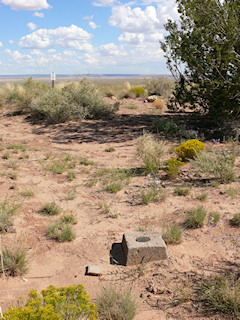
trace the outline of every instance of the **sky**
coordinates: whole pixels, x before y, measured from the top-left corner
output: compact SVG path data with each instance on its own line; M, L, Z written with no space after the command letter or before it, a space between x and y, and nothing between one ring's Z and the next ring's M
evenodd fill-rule
M160 48L159 41L164 39L165 32L164 25L169 18L174 20L178 18L177 8L175 0L136 0L131 2L123 0L0 0L0 75L31 74L49 74L54 71L58 74L72 74L76 75L87 74L169 74L163 52Z

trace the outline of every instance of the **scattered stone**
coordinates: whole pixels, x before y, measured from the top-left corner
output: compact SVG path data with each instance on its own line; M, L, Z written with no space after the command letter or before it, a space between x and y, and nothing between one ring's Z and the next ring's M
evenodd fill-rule
M148 96L147 101L149 102L153 102L158 99L156 95L151 95L153 96Z
M102 268L101 266L89 265L88 265L86 269L86 275L99 276L102 274Z
M148 231L144 232L138 232L126 233L123 235L122 244L125 261L125 266L131 265L135 265L141 263L145 263L151 261L162 260L167 259L166 245L161 236L158 232L152 231Z

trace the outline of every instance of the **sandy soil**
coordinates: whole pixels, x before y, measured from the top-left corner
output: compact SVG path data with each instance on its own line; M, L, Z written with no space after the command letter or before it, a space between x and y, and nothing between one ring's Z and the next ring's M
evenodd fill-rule
M151 125L153 119L158 116L151 104L146 104L141 101L123 100L117 115L110 121L83 120L82 126L75 122L49 126L33 123L27 115L8 116L6 110L2 110L0 130L0 199L21 202L21 206L13 220L13 228L7 233L1 235L1 243L6 243L21 236L27 246L29 269L23 276L0 278L0 305L4 311L10 302L15 303L19 296L26 296L29 290L34 288L39 291L51 284L58 286L66 286L76 283L82 283L90 295L93 302L102 287L113 285L120 288L124 285L130 288L138 303L138 313L134 320L197 319L224 319L224 316L205 314L195 293L196 286L203 276L220 272L234 272L240 262L236 244L232 248L232 239L239 235L239 229L230 227L229 221L235 213L239 213L239 193L230 197L226 192L227 188L239 189L239 181L214 187L209 179L202 180L194 174L189 164L183 167L182 172L177 180L164 180L167 196L163 202L140 205L140 196L148 178L143 175L137 175L131 178L131 183L115 194L104 192L100 177L95 186L89 188L86 184L100 168L138 168L143 165L136 155L137 138ZM113 244L120 243L124 232L143 230L153 230L162 233L165 227L173 223L183 223L187 209L202 205L208 212L217 212L221 215L220 223L215 227L207 226L207 218L203 229L184 230L182 244L167 246L168 259L130 267L110 263L110 251ZM78 222L74 227L77 237L73 242L61 243L48 239L45 235L46 226L59 218L40 215L39 210L46 202L56 202L63 211L71 211L76 214ZM57 174L45 169L52 159L60 159L64 153L70 154L76 161L76 168ZM99 277L85 276L87 264L101 265L104 273ZM174 195L173 190L177 185L190 187L190 195L183 197ZM23 144L30 158L19 159L24 152L7 149L10 144ZM87 166L79 163L82 157L92 160L95 164ZM110 213L103 213L99 203L107 203L110 207ZM67 171L75 171L77 178L70 182L67 177ZM22 193L28 189L34 191L34 196L26 197ZM204 192L208 195L205 201L198 200L197 196ZM214 146L211 142L207 142L207 147L226 148L226 145ZM3 153L10 152L10 159L2 159ZM115 152L105 152L108 147L115 147ZM173 142L167 142L167 148L171 149ZM17 174L16 180L12 179L12 171ZM129 109L128 105L135 105L138 109ZM12 161L19 167L14 171ZM164 172L160 172L159 177L164 177Z

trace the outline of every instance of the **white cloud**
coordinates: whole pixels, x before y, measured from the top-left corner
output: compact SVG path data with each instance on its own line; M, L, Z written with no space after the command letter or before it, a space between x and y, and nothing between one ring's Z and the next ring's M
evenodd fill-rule
M0 47L4 46L3 45L2 41L1 43L0 41Z
M15 42L12 40L7 41L10 43L8 44L13 44Z
M86 16L82 18L85 20L92 20L94 17L94 15L90 15L92 16Z
M37 49L33 49L35 50L31 50L30 53L31 55L42 56L43 54L44 53Z
M47 2L47 0L1 0L1 3L8 5L14 10L37 10L46 9L50 8L50 6Z
M92 3L94 6L100 6L98 7L103 6L112 6L118 1L116 0L98 0Z
M101 45L99 48L100 53L105 56L123 56L124 54L124 57L127 53L124 51L119 50L118 46L117 46L113 43L108 43L110 44Z
M62 53L66 56L75 56L78 54L74 51L68 50L66 50Z
M95 29L99 27L100 26L96 25L92 20L91 22L90 20L89 25L92 29Z
M48 52L51 53L55 53L56 51L56 49L49 49Z
M34 12L33 15L35 17L44 18L44 13L40 12Z
M40 29L32 33L22 37L19 41L18 45L23 48L40 49L49 49L53 48L57 46L64 48L72 48L78 50L86 51L88 52L92 50L92 46L90 42L92 35L87 32L81 28L74 25L69 26L71 27L60 27L56 29Z
M30 21L27 25L30 30L33 31L37 28L36 24L35 24L31 22Z

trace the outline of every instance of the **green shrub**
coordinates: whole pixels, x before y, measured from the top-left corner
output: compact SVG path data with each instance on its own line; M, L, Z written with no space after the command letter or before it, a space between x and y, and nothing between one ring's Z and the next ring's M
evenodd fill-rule
M70 224L77 224L78 222L76 215L71 212L66 212L61 216L61 220L59 220L63 223Z
M26 254L27 256L27 251L23 244L21 239L16 239L18 240L14 241L10 244L6 245L3 249L1 255L1 249L0 252L0 273L4 273L11 276L15 276L24 274L28 269L27 265L28 265L27 259Z
M208 195L207 193L201 193L201 194L197 196L197 199L201 201L205 201L207 199Z
M30 291L25 305L14 307L4 313L4 319L9 320L45 320L75 320L84 319L93 320L98 319L98 314L96 310L96 306L94 304L90 304L90 300L89 296L85 290L82 284L57 288L53 286L49 286L46 290L42 290L40 295L34 290Z
M65 122L71 119L80 120L85 116L85 109L81 106L76 106L73 102L69 101L69 97L63 91L49 90L41 97L31 106L31 111L33 116L38 119L43 119L47 121L47 123L52 124Z
M133 88L132 88L129 90L130 96L135 97L133 98L138 97L145 96L147 93L145 89L141 87L135 87Z
M238 214L235 214L233 218L232 218L230 222L232 226L236 227L240 227L240 213L236 213Z
M178 127L172 119L157 119L153 121L153 126L152 131L155 133L160 133L165 134L169 136L175 136L178 132L179 134L179 129Z
M86 158L81 158L80 160L80 164L83 165L87 166L92 165L94 165L94 162L90 160L89 160Z
M42 207L39 211L41 213L45 215L51 215L49 216L56 215L57 215L61 213L61 209L60 208L55 202L50 202L52 203L47 203L44 205Z
M236 172L235 163L236 156L232 153L230 153L226 150L225 150L221 152L214 152L214 150L210 156L208 153L204 152L197 153L194 159L194 160L190 162L201 171L199 172L210 174L220 182L225 183L227 183L234 180L236 176Z
M20 206L20 205L12 201L11 201L6 200L1 203L0 204L0 233L4 233L9 231L9 228L13 225L12 221L12 217L16 212Z
M149 180L147 182L147 186L146 190L142 190L141 197L141 203L146 205L152 202L154 202L163 201L166 197L166 193L162 186L161 187L161 182L159 179L155 178L152 179L150 175L149 178Z
M105 151L108 152L114 152L115 150L115 148L113 147L108 147L110 148L106 148Z
M180 196L185 196L189 194L190 192L190 188L188 188L176 187L174 190L174 194Z
M119 103L115 103L114 105L109 105L105 102L97 89L94 84L87 80L88 79L84 79L76 83L71 83L66 85L62 90L67 95L69 102L74 105L78 106L79 110L84 110L85 115L86 115L90 118L96 119L107 118L111 117L119 108Z
M214 277L210 277L202 279L201 290L201 299L204 303L206 311L211 311L215 316L217 312L227 314L233 319L240 319L240 278L229 275L223 274Z
M69 173L68 171L67 177L69 181L73 181L76 177L76 173L72 171L70 171Z
M161 159L165 151L164 149L165 145L164 142L160 141L156 141L151 134L144 133L143 136L138 139L137 146L137 154L144 164L145 165L146 173L157 173L159 170L161 166Z
M76 238L76 235L71 226L65 221L57 221L49 226L46 231L46 235L51 239L56 240L60 242L72 241L73 240Z
M166 243L167 244L179 244L181 242L182 238L182 228L177 225L173 225L169 227L168 227L166 231L165 231L163 235L163 239Z
M209 215L209 220L208 225L211 226L217 226L218 221L219 223L220 217L219 213L214 212L210 212Z
M194 159L198 153L199 154L203 149L204 151L205 147L204 143L203 143L196 139L192 139L185 142L181 143L180 147L175 148L174 151L178 156L180 158L184 161L186 161L190 159Z
M174 80L172 80L167 77L159 77L155 78L149 78L144 80L144 86L150 95L156 95L168 97L172 92L174 88Z
M165 171L166 171L169 178L172 179L176 179L178 176L180 167L185 163L180 160L182 160L181 158L177 159L176 158L172 158L165 162Z
M100 318L101 319L112 320L110 319L123 320L132 320L136 314L137 309L137 305L135 301L131 295L131 291L129 289L125 289L119 290L113 287L110 287L106 289L102 289L101 294L97 298L97 305Z
M206 212L204 208L200 207L197 207L199 208L189 210L187 213L187 215L186 219L184 223L187 228L199 228L203 226L205 217L206 217Z
M26 146L25 146L21 144L9 144L7 147L7 149L16 150L26 151Z

